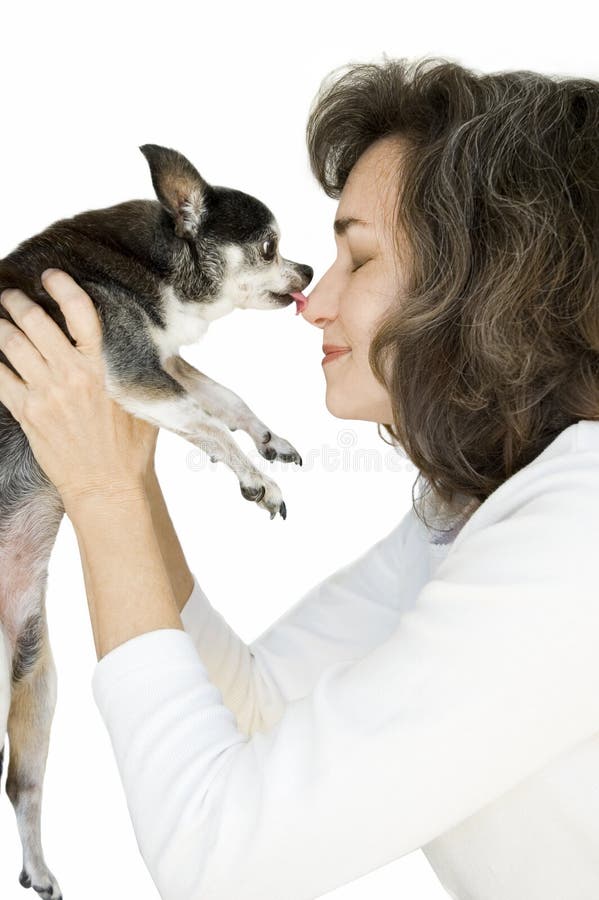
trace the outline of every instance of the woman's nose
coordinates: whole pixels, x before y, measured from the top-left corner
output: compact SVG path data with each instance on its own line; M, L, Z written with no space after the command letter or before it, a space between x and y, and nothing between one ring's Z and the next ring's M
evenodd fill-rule
M307 302L301 314L309 322L317 327L323 328L326 323L336 317L338 304L336 297L331 285L326 282L326 275L320 279L307 296Z

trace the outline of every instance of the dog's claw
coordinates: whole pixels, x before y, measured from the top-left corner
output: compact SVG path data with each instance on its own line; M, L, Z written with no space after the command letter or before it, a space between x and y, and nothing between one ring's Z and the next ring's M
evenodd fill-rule
M283 500L280 505L279 510L280 514L283 519L286 519L286 506Z

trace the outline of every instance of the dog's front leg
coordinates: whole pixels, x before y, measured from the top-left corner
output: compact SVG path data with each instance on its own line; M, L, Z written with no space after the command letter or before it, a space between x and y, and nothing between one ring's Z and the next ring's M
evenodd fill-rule
M197 399L201 406L214 417L218 418L232 431L240 429L248 433L253 440L260 454L267 460L279 459L285 462L295 462L302 466L301 455L288 441L277 435L262 421L255 414L237 394L196 369L180 356L175 354L163 363L163 368L184 387L190 395Z
M153 389L144 384L127 385L119 383L109 375L106 380L107 391L122 407L136 416L180 435L209 455L212 461L223 461L238 477L242 497L255 502L269 511L271 520L279 512L285 519L286 509L279 486L259 470L240 449L224 426L203 409L197 400L191 396L166 372L153 372Z

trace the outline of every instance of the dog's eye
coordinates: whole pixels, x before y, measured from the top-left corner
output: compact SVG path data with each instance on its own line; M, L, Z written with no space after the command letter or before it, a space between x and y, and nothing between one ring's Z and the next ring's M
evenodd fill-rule
M276 251L276 243L274 239L270 238L263 242L261 246L261 253L264 259L269 261L273 259L275 255Z

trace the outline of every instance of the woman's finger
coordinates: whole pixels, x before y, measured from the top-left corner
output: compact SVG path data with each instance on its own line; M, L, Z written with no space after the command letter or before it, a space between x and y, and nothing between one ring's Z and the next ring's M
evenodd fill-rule
M0 401L9 411L14 418L19 422L21 421L21 410L27 388L21 379L10 370L5 364L0 362ZM1 348L1 337L0 339L0 350Z
M0 349L18 372L22 379L29 384L42 384L47 381L49 373L47 363L27 335L23 333L21 329L4 318L0 318Z
M65 354L73 353L74 349L65 334L40 305L32 300L22 291L18 289L6 289L0 296L0 301L10 314L12 319L23 333L27 335L31 342L46 362L54 362L65 358ZM24 378L30 381L25 372L19 370Z
M101 356L102 344L102 326L95 307L90 297L67 272L59 269L45 269L41 276L42 283L45 289L59 305L64 316L70 333L76 342L77 350L89 357Z

